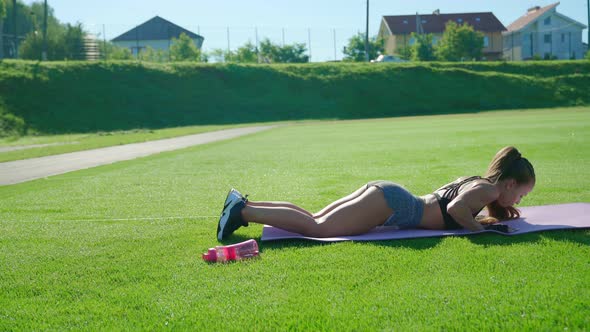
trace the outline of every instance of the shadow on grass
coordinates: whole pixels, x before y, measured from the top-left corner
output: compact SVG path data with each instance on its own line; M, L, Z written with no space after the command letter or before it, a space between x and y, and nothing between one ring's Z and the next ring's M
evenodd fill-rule
M523 234L515 236L506 236L491 234L479 234L468 238L475 244L489 246L509 245L527 243L534 243L546 241L555 241L575 243L588 246L590 243L590 231L586 229L580 229L576 230L563 230L547 231Z
M459 236L467 239L476 245L489 246L508 246L517 244L538 243L546 241L555 241L575 243L586 246L590 246L590 230L559 230L557 231L549 231L524 234L513 236L506 236L499 234L476 234L468 236ZM420 238L377 241L353 241L357 244L396 248L409 248L417 250L431 249L435 247L447 237L431 237L429 238ZM263 242L257 237L261 253L266 249L279 249L295 247L329 246L337 244L339 242L325 242L302 239L291 239ZM230 244L248 240L248 237L237 235L233 235L229 238L221 243L226 244Z

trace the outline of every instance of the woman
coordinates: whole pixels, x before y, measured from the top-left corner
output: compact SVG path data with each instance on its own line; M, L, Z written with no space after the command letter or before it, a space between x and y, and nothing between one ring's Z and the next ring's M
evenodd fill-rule
M378 226L395 226L399 228L452 229L464 228L474 232L489 228L507 232L506 225L492 225L497 221L519 218L519 212L513 206L519 203L524 196L531 192L535 184L535 174L532 164L513 147L505 147L496 154L489 166L485 177L474 176L460 178L430 194L420 197L415 196L399 185L386 181L372 181L351 194L332 203L315 215L293 204L284 202L258 202L250 201L234 189L229 191L219 222L217 232L219 241L224 239L240 227L252 222L269 225L311 237L330 237L363 234ZM484 218L476 217L484 207L487 207L489 216Z

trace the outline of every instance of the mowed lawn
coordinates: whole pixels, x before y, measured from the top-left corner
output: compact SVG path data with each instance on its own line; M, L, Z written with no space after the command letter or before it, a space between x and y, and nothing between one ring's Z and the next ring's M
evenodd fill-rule
M245 123L238 125L227 125L193 126L158 129L140 129L125 131L102 132L81 134L45 135L36 136L32 135L20 137L10 137L0 138L0 162L26 159L66 153L106 147L126 144L137 143L176 137L247 126ZM11 148L20 147L26 149L12 150L3 150ZM253 126L258 124L250 124Z
M521 205L538 205L590 201L590 108L513 111L474 114L296 124L240 138L0 188L0 330L166 330L383 330L590 330L590 231L557 231L516 236L486 235L394 241L321 244L303 241L261 243L261 259L231 264L205 264L200 254L218 243L215 236L217 218L228 190L234 186L254 200L284 200L315 211L373 179L386 179L399 182L416 194L425 194L462 175L482 174L498 149L513 144L536 166L537 186ZM261 237L262 226L253 224L236 232L226 243Z

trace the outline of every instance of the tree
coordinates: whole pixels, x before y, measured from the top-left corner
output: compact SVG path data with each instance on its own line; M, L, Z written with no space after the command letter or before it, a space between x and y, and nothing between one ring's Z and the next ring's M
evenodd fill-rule
M585 58L588 60L590 60L590 51L587 51L585 55Z
M281 46L274 44L267 38L260 43L260 55L263 60L267 62L276 63L304 63L309 62L309 56L305 54L307 50L304 43L296 43L292 45L287 45Z
M227 62L250 63L258 63L259 52L256 46L249 41L247 43L240 47L235 51L226 51L222 49L215 49L209 54L218 62Z
M19 45L19 57L23 59L42 60L43 40L42 33L38 31L33 31L28 33L24 40ZM65 55L63 51L64 49L63 45L60 45L60 34L47 32L47 60L63 60Z
M148 47L146 49L141 51L138 56L141 61L153 62L164 63L162 62L167 62L169 59L169 52L166 51L161 49L156 50L150 46L146 46ZM131 57L131 53L129 50L129 54Z
M17 21L17 33L21 39L24 34L25 37L23 41L19 43L19 57L27 59L36 59L41 60L41 56L43 45L41 26L45 12L44 6L42 2L35 2L28 6L18 1L16 9L10 1L5 3L8 15L4 21L4 33L8 35L14 35L14 14L16 11ZM85 57L83 51L83 41L86 33L80 23L74 25L66 24L62 24L55 18L53 9L48 5L47 20L47 52L48 60L81 59ZM9 51L14 52L14 42L10 41L9 45L4 45L4 52Z
M348 40L348 45L343 48L343 52L346 56L342 59L345 61L362 62L366 61L365 56L365 34L359 32ZM384 53L384 43L382 39L376 36L369 38L369 59L374 59L380 54Z
M433 43L433 38L432 34L423 34L417 35L419 34L412 33L412 37L414 38L415 42L411 47L411 59L414 61L430 61L435 60L434 48Z
M99 43L99 48L102 60L130 60L134 59L131 51L127 48L120 47L110 42L104 43Z
M398 47L397 51L397 55L402 59L407 60L412 60L412 46L406 45Z
M4 55L3 48L4 50L3 37L3 21L6 14L6 6L4 0L0 0L0 59L4 59Z
M173 38L172 43L170 47L170 57L171 61L203 61L202 57L201 52L197 47L194 42L185 32L180 34L179 38Z
M84 46L84 41L85 33L80 22L74 25L67 24L65 32L63 36L63 42L61 43L63 46L64 59L80 60L84 60L86 57Z
M16 49L13 37L15 33L14 31L15 27L14 17L16 12L17 27L16 25L18 37L21 38L30 32L34 30L35 13L32 12L32 8L19 1L16 2L16 9L12 0L1 0L5 6L6 12L3 22L3 26L2 28L4 35L8 37L5 41L2 52L7 57L16 57Z
M435 50L435 54L440 60L447 61L478 60L482 57L482 53L484 41L484 37L482 33L474 30L470 25L466 24L459 25L453 21L449 21L446 25L444 33Z
M134 59L134 58L130 50L127 48L120 47L110 42L103 43L99 43L99 48L101 56L101 59L106 60L130 60Z
M236 51L230 59L233 61L243 63L258 63L259 52L256 46L249 41L248 42L236 50Z
M79 23L75 25L66 24L65 26L55 25L48 27L47 40L47 60L81 60L85 58L83 42L85 34L83 30L82 25ZM42 60L41 57L43 46L43 38L41 33L37 31L32 31L27 36L23 42L19 45L19 56L25 59Z
M227 59L231 57L232 56L227 54L232 52L230 51L225 51L222 49L213 49L213 50L208 53L208 54L214 61L215 62L225 62L226 60Z

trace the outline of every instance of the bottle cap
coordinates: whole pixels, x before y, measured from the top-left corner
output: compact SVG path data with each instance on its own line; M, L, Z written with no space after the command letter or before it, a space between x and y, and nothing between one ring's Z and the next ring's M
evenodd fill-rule
M203 261L204 260L208 262L216 262L217 260L217 253L215 249L214 248L210 248L208 251L208 252L202 254Z

